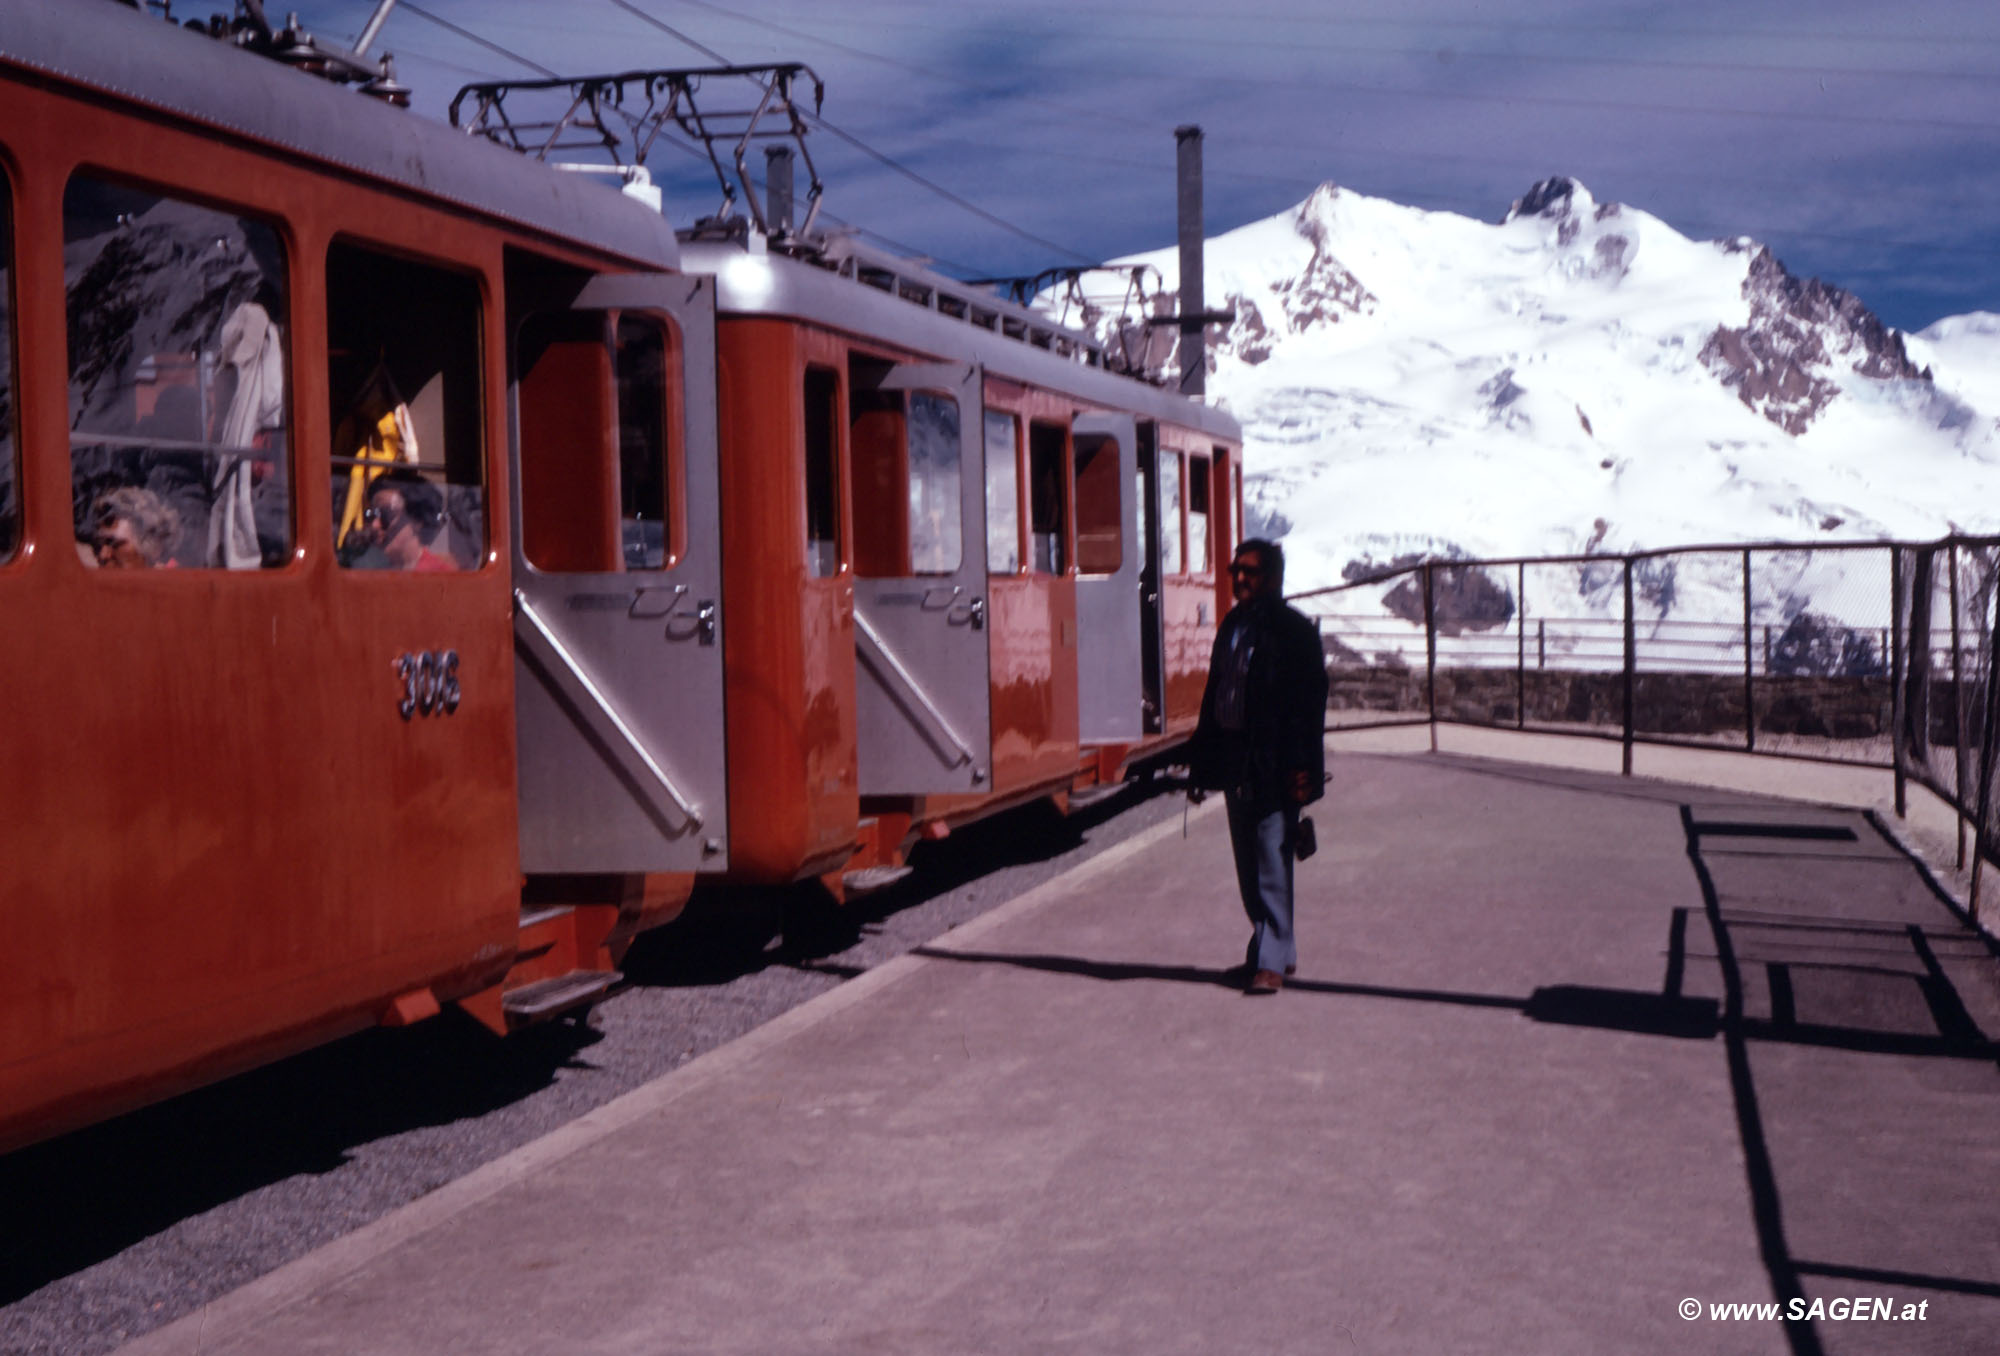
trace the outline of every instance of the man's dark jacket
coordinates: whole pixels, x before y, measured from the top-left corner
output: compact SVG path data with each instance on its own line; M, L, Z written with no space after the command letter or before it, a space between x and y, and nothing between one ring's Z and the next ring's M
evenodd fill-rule
M1324 733L1328 685L1323 647L1315 624L1279 599L1259 597L1237 604L1218 627L1196 732L1189 750L1191 781L1198 788L1236 791L1266 810L1292 803L1289 788L1293 772L1307 773L1307 803L1321 798L1325 786ZM1230 664L1235 643L1252 645L1244 695L1244 731L1222 731L1216 720L1216 702L1225 664ZM1239 642L1234 633L1246 628Z

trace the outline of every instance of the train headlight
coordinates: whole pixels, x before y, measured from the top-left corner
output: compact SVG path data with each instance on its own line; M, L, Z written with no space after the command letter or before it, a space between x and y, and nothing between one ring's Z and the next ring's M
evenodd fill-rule
M722 269L722 281L737 302L746 307L756 307L769 300L775 288L776 279L767 257L744 255L731 258Z

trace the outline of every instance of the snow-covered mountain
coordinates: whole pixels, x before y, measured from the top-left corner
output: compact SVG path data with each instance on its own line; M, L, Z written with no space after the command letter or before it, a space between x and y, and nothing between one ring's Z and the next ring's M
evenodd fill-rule
M1418 553L1480 557L1624 550L1744 540L1832 541L2000 530L2000 315L1957 316L1910 337L1888 328L1849 292L1789 274L1769 250L1749 239L1694 242L1640 209L1595 201L1583 185L1557 177L1533 186L1497 225L1374 199L1326 183L1293 211L1219 235L1206 244L1206 304L1237 313L1211 352L1209 392L1244 422L1247 502L1251 529L1282 534L1292 561L1288 590L1337 583L1356 568ZM1170 294L1179 283L1172 249L1120 261L1157 267Z

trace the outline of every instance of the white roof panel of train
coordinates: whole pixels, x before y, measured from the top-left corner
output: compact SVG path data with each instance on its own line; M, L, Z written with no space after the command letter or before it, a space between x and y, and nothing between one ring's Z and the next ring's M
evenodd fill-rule
M412 113L106 0L0 0L0 65L16 66L167 112L505 221L658 268L677 269L680 250L671 226L662 216L594 178L557 171Z
M782 315L925 353L946 361L978 361L990 373L1105 406L1199 430L1215 437L1240 440L1240 424L1226 412L1166 389L1067 358L892 295L880 289L830 271L775 254L755 254L729 243L690 243L683 258L686 270L716 277L718 310L726 313Z

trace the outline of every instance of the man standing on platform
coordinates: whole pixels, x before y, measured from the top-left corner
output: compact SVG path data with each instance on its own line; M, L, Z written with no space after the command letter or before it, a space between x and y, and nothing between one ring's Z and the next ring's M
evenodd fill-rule
M1301 807L1322 797L1325 782L1323 738L1328 687L1324 655L1316 625L1282 600L1283 552L1275 543L1254 538L1239 545L1230 569L1234 606L1218 627L1197 729L1189 754L1192 787L1224 791L1239 889L1253 928L1244 967L1246 994L1276 993L1297 966L1293 900L1293 876Z

